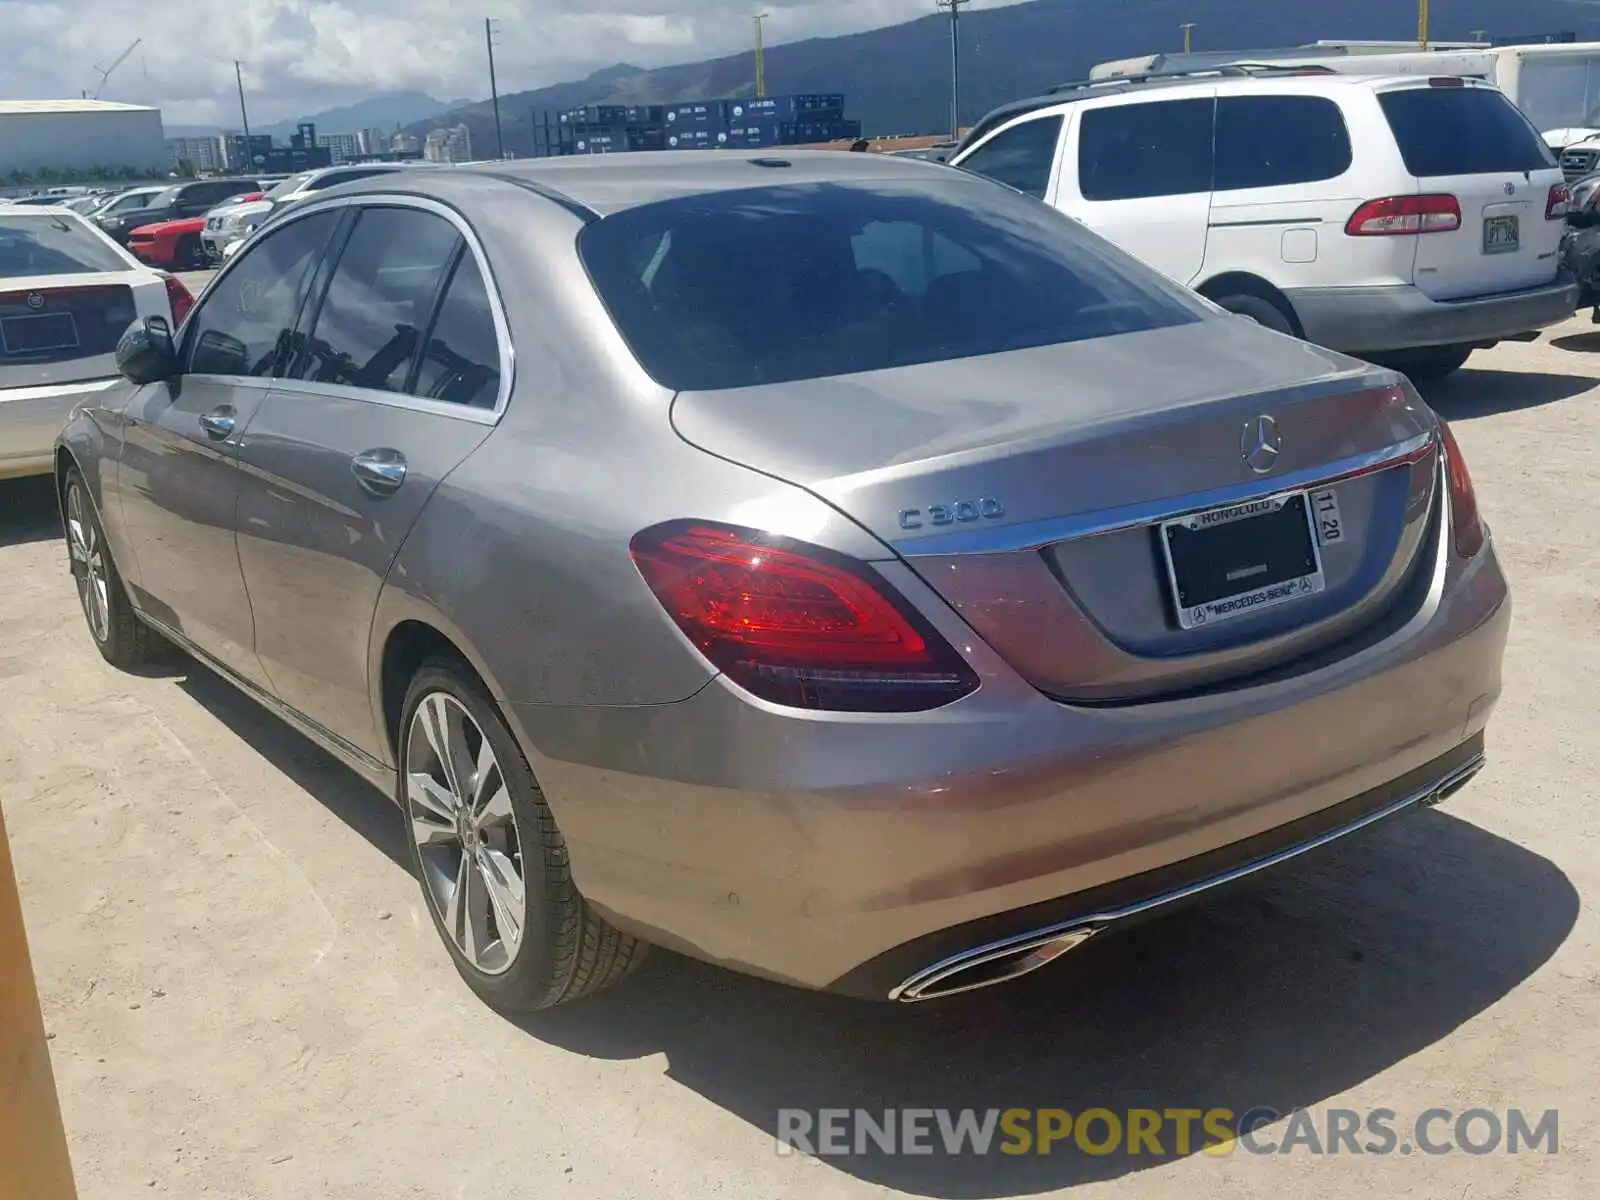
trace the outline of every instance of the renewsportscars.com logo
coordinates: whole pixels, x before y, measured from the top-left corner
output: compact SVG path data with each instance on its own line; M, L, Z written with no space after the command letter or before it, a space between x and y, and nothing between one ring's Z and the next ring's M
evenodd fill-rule
M1299 1109L1285 1115L1265 1106L1237 1112L1226 1108L1109 1109L1095 1106L1075 1112L1063 1109L780 1109L777 1115L777 1151L823 1157L944 1154L948 1156L1084 1154L1094 1156L1182 1157L1197 1151L1219 1157L1241 1152L1257 1155L1409 1155L1559 1153L1559 1114L1553 1108L1534 1114L1520 1110L1432 1108L1404 1122L1393 1109Z

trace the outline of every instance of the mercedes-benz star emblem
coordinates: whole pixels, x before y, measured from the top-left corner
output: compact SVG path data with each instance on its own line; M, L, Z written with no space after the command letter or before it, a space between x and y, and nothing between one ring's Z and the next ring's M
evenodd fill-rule
M36 293L30 293L26 298L26 303L29 308L37 311L43 308L45 304L45 298L42 294Z
M1262 474L1268 473L1276 466L1281 450L1281 436L1275 419L1268 415L1261 415L1246 423L1241 439L1241 453L1244 460L1255 473Z

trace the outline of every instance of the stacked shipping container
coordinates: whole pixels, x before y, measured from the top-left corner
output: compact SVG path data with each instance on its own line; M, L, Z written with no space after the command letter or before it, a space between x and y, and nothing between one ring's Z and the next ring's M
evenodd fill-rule
M540 154L595 154L634 150L749 148L802 144L859 138L861 122L844 118L845 97L841 94L800 94L747 99L695 101L663 106L587 106L559 112L553 128L545 116Z

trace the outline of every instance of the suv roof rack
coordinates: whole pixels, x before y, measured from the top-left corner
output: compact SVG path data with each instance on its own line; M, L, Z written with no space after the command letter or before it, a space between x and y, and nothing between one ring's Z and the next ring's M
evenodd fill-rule
M1331 68L1318 64L1289 64L1273 62L1241 62L1201 67L1150 72L1132 75L1070 81L1047 89L1044 95L1056 95L1066 92L1121 85L1136 85L1203 77L1244 78L1304 75L1329 75L1338 73Z

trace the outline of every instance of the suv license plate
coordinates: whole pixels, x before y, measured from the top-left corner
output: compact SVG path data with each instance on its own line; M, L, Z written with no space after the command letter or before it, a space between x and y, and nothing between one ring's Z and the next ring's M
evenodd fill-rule
M1485 217L1483 229L1483 250L1484 254L1515 253L1520 249L1519 218L1513 215Z

